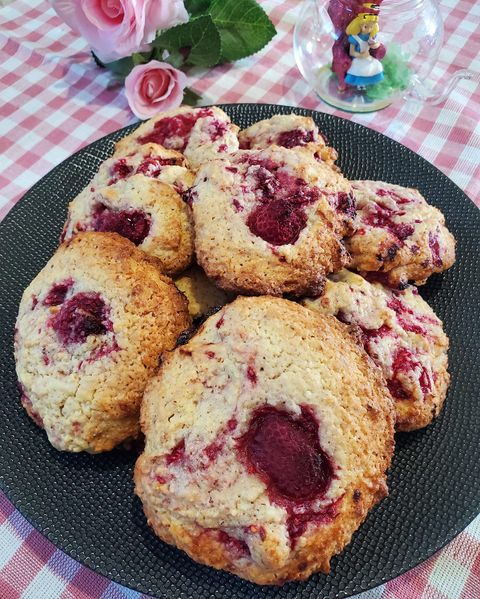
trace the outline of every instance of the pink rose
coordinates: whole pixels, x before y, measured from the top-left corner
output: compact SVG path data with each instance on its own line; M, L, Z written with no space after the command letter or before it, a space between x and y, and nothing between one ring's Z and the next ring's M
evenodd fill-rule
M125 90L127 99L131 109L140 119L148 118L161 111L177 107L181 104L183 97L183 91L186 85L187 79L184 73L166 63L153 60L145 64L135 66L125 80Z
M82 35L89 43L100 59L105 62L110 62L130 55L135 52L149 51L149 44L154 38L157 30L167 29L184 22L188 21L188 14L184 6L183 0L51 0L53 7L62 19L76 32Z

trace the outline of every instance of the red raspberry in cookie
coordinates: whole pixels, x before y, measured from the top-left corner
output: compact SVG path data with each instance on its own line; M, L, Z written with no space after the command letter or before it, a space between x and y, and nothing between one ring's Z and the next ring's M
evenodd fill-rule
M112 324L109 318L109 309L102 297L98 293L90 292L81 292L72 296L67 300L65 299L60 303L61 307L55 314L50 321L50 325L57 334L58 340L65 345L77 343L84 343L89 335L104 335L109 331L113 330Z
M142 406L142 429L146 438L145 450L135 466L135 485L150 525L162 539L181 548L200 563L227 570L259 584L275 584L304 579L318 570L328 572L331 557L346 545L371 508L386 494L386 472L392 455L394 414L390 395L380 374L345 326L329 316L320 315L287 300L269 297L239 298L208 319L190 341L169 354L148 387Z

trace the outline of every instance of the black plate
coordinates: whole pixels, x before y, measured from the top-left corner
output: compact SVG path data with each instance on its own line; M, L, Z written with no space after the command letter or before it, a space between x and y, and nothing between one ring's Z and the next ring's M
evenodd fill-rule
M339 164L347 177L376 179L419 188L428 200L444 212L449 227L458 240L456 265L442 276L433 276L421 292L444 322L451 339L450 362L452 381L445 410L432 426L421 432L397 435L397 449L389 478L390 496L373 511L344 552L333 560L331 575L316 575L304 583L290 583L281 589L258 587L228 574L197 565L184 554L158 540L146 525L139 501L134 497L131 477L134 455L121 450L98 456L60 454L48 444L45 434L31 422L20 406L12 354L13 328L22 291L53 254L66 214L66 205L89 181L101 162L112 153L113 143L133 128L131 127L104 137L63 162L34 186L6 217L0 228L0 278L3 286L0 308L0 373L1 377L0 432L0 485L14 504L40 532L68 554L103 575L125 585L164 598L243 598L255 596L291 598L347 597L387 581L427 558L467 526L480 510L480 470L478 429L479 415L478 385L480 374L478 363L480 327L478 286L479 274L478 244L480 221L479 211L457 186L422 158L392 140L362 126L325 114L278 105L227 105L222 107L241 128L277 113L296 113L313 116L329 141L339 151Z

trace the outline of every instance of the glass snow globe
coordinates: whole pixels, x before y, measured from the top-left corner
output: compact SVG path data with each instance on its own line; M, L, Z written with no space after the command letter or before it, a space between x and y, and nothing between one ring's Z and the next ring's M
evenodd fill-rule
M357 0L305 0L294 33L294 52L298 67L303 76L321 99L332 106L351 112L370 112L386 107L396 99L408 95L434 103L443 101L460 78L472 78L472 73L465 70L459 71L450 78L448 84L441 89L431 89L426 82L438 57L443 41L443 24L436 0L378 0L374 3Z

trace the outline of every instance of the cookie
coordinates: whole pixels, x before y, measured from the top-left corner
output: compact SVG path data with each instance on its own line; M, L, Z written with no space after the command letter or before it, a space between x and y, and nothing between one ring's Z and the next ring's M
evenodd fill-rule
M103 162L98 171L87 188L91 193L137 174L141 174L147 177L151 177L170 185L180 194L188 190L193 184L195 177L193 173L188 167L188 163L182 154L173 150L168 150L157 144L150 143L133 147L131 152L124 154L118 152L112 157Z
M341 551L372 507L387 494L386 473L392 455L394 414L391 399L381 376L343 324L284 299L268 297L239 298L208 319L189 343L168 354L146 391L140 417L147 444L135 467L135 485L150 525L164 541L174 544L201 563L227 570L258 584L274 584L304 579L316 571L328 572L331 557Z
M321 298L301 301L306 307L335 316L343 322L354 325L360 330L360 338L366 351L382 371L395 402L397 431L411 431L427 426L440 412L444 403L449 382L447 350L449 343L440 320L412 285L401 291L393 290L378 283L370 283L357 274L345 270L333 276L327 281L325 293Z
M220 307L233 300L235 295L228 293L218 288L208 278L199 266L194 265L173 280L178 289L184 294L188 301L188 307L190 315L194 320L202 318L206 315L214 308Z
M314 154L315 158L333 165L338 156L335 149L327 146L325 139L312 118L293 114L287 115L275 115L271 118L260 121L241 131L238 136L241 149L265 149L273 145L289 148L302 147Z
M161 113L140 125L133 133L120 140L116 145L116 156L119 152L124 154L129 152L139 144L154 143L162 145L166 148L178 151L184 154L192 168L196 169L204 162L238 149L237 126L232 124L229 117L220 109L216 107L194 108L186 106Z
M444 216L437 208L430 206L417 190L378 181L352 181L357 204L357 215L356 232L347 241L347 248L352 257L351 266L359 271L378 273L383 281L390 286L401 287L410 281L422 285L431 274L444 271L455 263L455 239L445 226Z
M70 203L67 221L62 234L62 240L68 240L74 235L81 231L115 232L125 237L157 260L158 266L164 274L172 275L181 272L190 264L193 252L193 228L190 209L185 203L172 186L141 174L136 174L103 188L98 188L92 192L89 187L82 192Z
M136 248L132 243L115 233L81 233L62 245L24 292L16 324L15 353L17 376L22 389L22 402L30 416L46 431L49 440L58 450L98 452L108 451L124 440L139 435L139 409L146 383L156 368L162 352L173 347L179 334L190 325L186 301L170 279L160 274L148 256Z
M349 261L342 242L347 223L354 213L350 200L350 184L340 175L308 154L274 146L266 150L237 152L222 159L204 164L198 172L195 184L188 194L193 209L195 233L195 249L198 263L220 288L238 293L279 295L286 294L298 295L321 292L326 274L340 269Z

